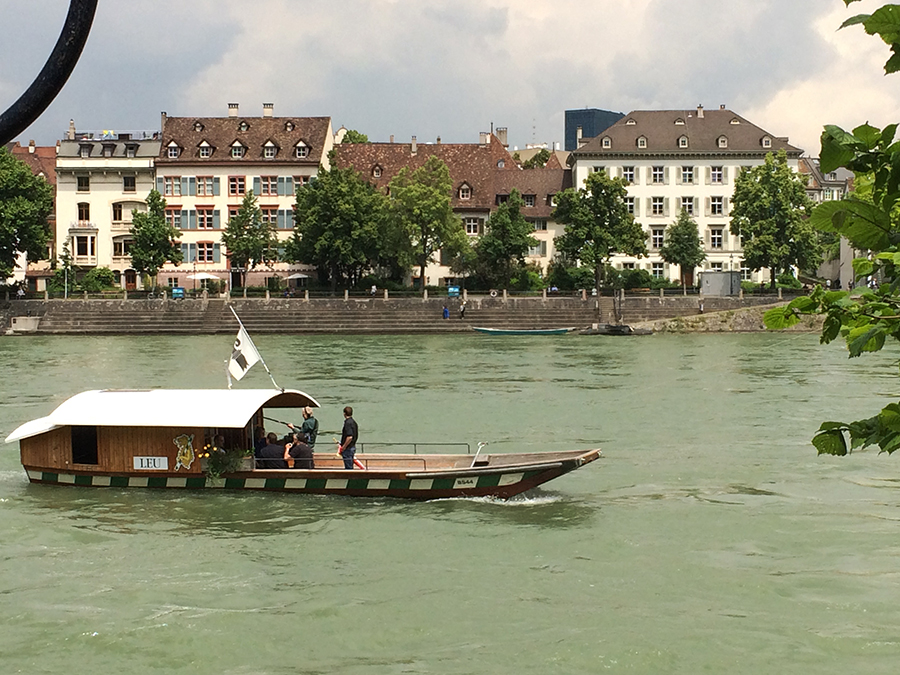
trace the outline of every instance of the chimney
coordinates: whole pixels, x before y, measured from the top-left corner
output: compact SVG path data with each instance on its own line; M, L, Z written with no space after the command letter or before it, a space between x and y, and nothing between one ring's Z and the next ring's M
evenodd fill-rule
M720 104L720 110L726 110L726 105L724 104Z
M583 129L580 125L576 127L576 140L580 141L583 137Z
M394 142L394 136L392 133L390 136L390 143L393 144Z
M485 145L489 144L490 140L490 134L487 132L480 132L479 137L479 145Z
M270 103L263 103L263 118L269 118L273 117L274 104Z
M35 142L32 138L29 142L28 149L29 147L29 153L32 154L35 152Z
M439 136L437 136L436 143L438 145L442 144L441 143L441 137Z
M412 136L411 143L411 154L414 154L413 155L417 154L417 141L416 136Z
M504 148L508 148L507 136L508 138L508 131L506 127L498 127L496 130L496 135L501 144Z
M236 118L239 113L239 103L228 103L228 117Z
M697 116L700 120L704 118L704 112L702 104L697 106Z
M66 136L67 140L74 140L76 136L76 129L75 124L73 119L70 119L68 130Z

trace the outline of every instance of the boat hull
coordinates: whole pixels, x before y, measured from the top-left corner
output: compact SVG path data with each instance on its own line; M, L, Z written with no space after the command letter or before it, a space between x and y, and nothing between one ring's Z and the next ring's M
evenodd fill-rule
M599 449L564 458L542 462L434 471L322 470L259 470L239 472L212 479L204 475L179 475L170 472L151 475L136 472L108 473L69 471L61 472L33 467L25 467L31 483L88 487L136 487L162 489L200 490L207 489L264 491L363 497L391 497L421 500L461 497L492 497L506 499L531 489L593 461L600 456Z

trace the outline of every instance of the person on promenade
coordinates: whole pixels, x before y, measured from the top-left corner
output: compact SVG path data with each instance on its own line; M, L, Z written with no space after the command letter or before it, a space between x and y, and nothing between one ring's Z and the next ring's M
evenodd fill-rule
M269 432L266 437L267 444L256 452L256 467L263 469L287 469L288 465L284 458L285 452L285 446L279 444L278 436L273 432Z
M443 306L442 315L444 320L448 320L449 318L449 311L448 307L445 305Z
M305 436L301 433L295 433L293 442L285 447L284 459L295 469L314 469L313 449L304 441Z
M462 301L460 304L459 309L460 320L464 320L465 316L466 306L466 301Z
M354 459L358 437L358 426L356 422L353 418L353 408L347 405L343 410L344 418L344 423L342 429L341 440L338 446L338 456L343 459L344 469L354 469Z
M293 424L289 423L286 425L294 432L298 432L306 437L306 441L311 448L314 448L319 426L318 421L313 415L312 408L307 406L303 409L302 414L304 421L298 430Z

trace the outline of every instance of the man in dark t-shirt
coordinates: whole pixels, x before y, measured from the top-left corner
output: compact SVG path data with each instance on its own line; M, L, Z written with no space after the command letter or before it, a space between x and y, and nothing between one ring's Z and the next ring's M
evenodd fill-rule
M284 458L285 446L278 443L278 437L273 431L266 435L267 444L256 452L256 468L265 469L287 469L288 465Z
M311 447L303 441L301 434L295 434L293 442L287 452L286 458L290 457L294 460L293 469L314 469L313 451Z
M341 441L338 447L338 454L343 459L344 469L354 469L354 458L359 434L357 422L352 418L353 412L352 407L346 406L343 411L344 417L344 423L342 429Z

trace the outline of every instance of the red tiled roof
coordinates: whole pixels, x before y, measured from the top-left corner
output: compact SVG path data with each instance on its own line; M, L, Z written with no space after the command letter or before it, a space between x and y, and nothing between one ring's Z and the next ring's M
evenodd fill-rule
M34 152L29 152L29 146L23 146L17 142L10 147L11 154L28 165L34 175L43 175L49 184L55 188L56 184L56 169L55 171L57 153L55 146L34 146Z

